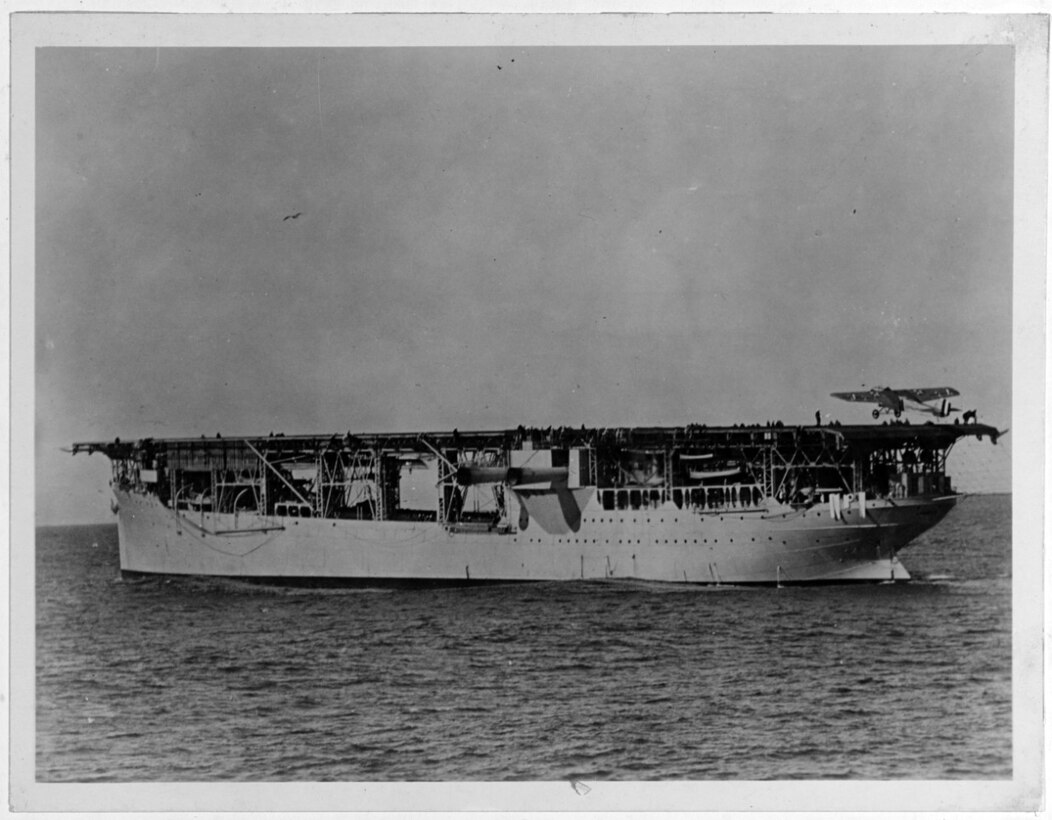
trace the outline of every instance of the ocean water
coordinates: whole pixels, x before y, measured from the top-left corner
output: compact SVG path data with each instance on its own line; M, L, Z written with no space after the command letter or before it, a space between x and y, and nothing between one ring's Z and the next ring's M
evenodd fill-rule
M971 496L901 555L918 581L905 585L762 588L711 588L610 581L402 590L303 590L201 580L120 581L115 526L40 528L37 535L36 778L40 782L523 780L1007 779L1011 777L1011 496Z

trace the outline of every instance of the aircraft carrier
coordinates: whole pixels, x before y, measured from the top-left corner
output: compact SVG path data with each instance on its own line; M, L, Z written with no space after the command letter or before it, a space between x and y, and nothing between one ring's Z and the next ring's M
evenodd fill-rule
M911 577L899 559L900 550L943 518L959 499L946 472L946 459L955 442L968 435L997 443L997 428L979 424L784 425L779 422L764 425L517 429L490 431L179 438L74 443L72 453L103 453L110 459L122 573L211 576L287 584L454 584L592 579L630 579L698 584L794 584L905 581Z

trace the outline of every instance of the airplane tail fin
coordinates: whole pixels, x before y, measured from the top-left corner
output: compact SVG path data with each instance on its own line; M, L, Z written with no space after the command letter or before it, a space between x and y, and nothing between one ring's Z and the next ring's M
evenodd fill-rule
M961 408L954 407L948 400L944 399L941 405L941 409L939 415L944 418L955 412L960 412Z

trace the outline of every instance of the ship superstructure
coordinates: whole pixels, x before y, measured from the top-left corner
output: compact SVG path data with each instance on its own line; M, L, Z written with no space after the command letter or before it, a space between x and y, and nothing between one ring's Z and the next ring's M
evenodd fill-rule
M219 576L284 582L445 583L621 578L693 583L804 583L909 579L896 553L950 512L957 499L945 468L952 445L964 435L997 440L997 429L977 424L790 426L776 425L518 429L489 431L150 439L73 444L73 452L101 452L110 457L123 572Z

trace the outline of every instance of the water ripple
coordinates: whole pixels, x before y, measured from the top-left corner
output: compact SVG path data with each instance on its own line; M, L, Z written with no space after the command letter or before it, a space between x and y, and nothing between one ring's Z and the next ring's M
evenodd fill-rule
M203 579L115 581L116 528L50 528L39 530L37 548L37 777L44 781L309 780L566 780L998 778L1011 777L1011 560L1009 498L970 498L903 556L920 581L906 586L774 588L701 588L620 580L454 589L389 590L289 589Z

